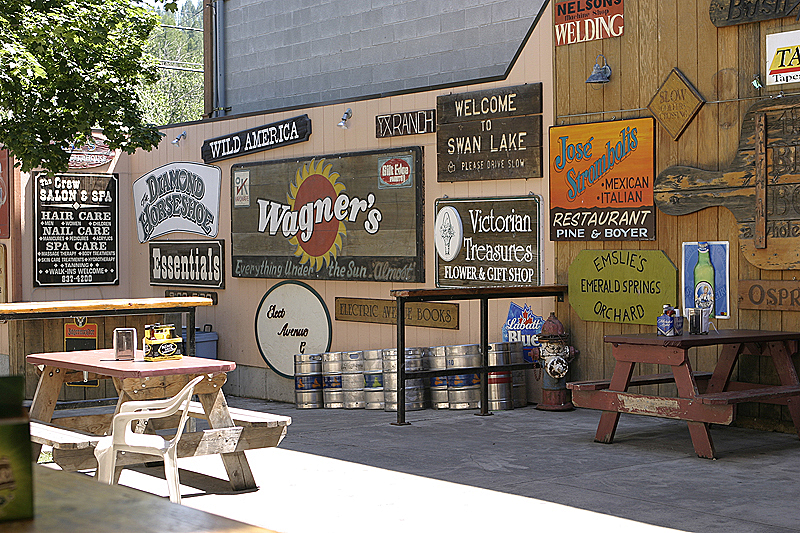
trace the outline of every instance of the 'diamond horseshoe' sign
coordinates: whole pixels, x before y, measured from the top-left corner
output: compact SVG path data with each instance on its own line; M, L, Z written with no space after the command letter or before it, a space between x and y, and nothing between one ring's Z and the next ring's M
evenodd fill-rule
M273 286L263 297L258 307L255 319L255 331L257 344L262 357L272 370L284 377L290 378L294 377L294 355L302 353L318 353L327 352L330 348L332 332L330 314L324 302L317 292L306 284L295 281L284 281Z

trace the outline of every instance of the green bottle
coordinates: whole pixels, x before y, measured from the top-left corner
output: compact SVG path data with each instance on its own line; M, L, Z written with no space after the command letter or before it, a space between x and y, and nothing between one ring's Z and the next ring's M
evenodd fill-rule
M698 258L694 270L694 306L698 308L711 309L711 317L715 317L714 286L715 271L710 259L709 246L707 242L698 242Z

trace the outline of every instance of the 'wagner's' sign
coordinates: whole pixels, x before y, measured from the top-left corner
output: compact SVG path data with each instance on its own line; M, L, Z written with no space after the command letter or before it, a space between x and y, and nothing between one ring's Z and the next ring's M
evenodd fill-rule
M556 44L557 46L622 36L624 29L624 17L623 0L564 0L555 4L555 14L554 21Z
M556 241L571 240L655 240L655 218L653 192L655 160L654 155L654 123L652 118L550 127L550 239Z
M221 178L221 172L219 167L188 162L176 162L162 166L139 178L133 184L133 193L138 239L142 243L171 232L187 232L215 238L218 232Z
M524 85L447 95L437 97L437 148L438 182L494 179L542 178L542 83Z
M105 285L116 285L119 281L118 234L118 176L106 174L63 174L49 175L45 171L35 175L35 213L34 218L36 229L34 244L34 286Z
M204 141L200 152L204 162L208 163L290 145L308 140L311 134L311 121L307 114L224 136L211 139Z
M225 275L224 268L224 240L173 241L165 240L149 242L150 285L162 285L186 287L217 288L224 288Z
M358 281L424 282L422 202L423 198L422 152L420 148L401 149L332 155L311 159L307 158L234 165L232 169L232 273L233 277L316 279ZM247 185L246 201L239 196L245 196L243 185Z
M435 208L434 239L436 254L436 287L486 287L539 285L541 280L540 201L537 196L471 199L437 199Z
M631 324L655 325L657 317L662 313L664 304L678 305L677 269L662 250L582 250L569 267L569 298L570 304L582 320Z

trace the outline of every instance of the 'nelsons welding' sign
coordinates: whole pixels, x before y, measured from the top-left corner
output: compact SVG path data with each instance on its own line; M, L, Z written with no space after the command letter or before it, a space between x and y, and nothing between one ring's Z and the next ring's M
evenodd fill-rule
M311 134L311 121L307 115L300 116L211 139L205 141L201 149L202 160L207 163L247 155L253 153L285 146L308 140Z
M220 201L221 173L219 167L187 162L175 162L158 168L136 180L133 184L133 193L138 239L142 243L171 232L187 232L215 238L218 232Z

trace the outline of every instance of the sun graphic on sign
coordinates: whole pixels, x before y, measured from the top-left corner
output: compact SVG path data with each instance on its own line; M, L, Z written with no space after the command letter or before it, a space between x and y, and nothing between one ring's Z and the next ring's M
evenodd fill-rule
M303 240L304 231L300 231L288 241L297 247L293 255L301 258L300 263L312 266L318 272L326 263L330 265L331 260L335 258L342 247L342 237L347 233L343 222L332 216L326 221L324 216L319 220L317 210L319 205L317 201L322 199L323 213L332 213L337 196L347 187L338 181L339 173L331 172L332 164L326 164L324 159L317 162L313 160L297 170L294 182L290 184L290 192L286 195L292 211L299 211L310 204L314 208L306 207L306 212L311 209L313 219L313 230L307 240ZM299 220L303 218L302 213L298 215Z

